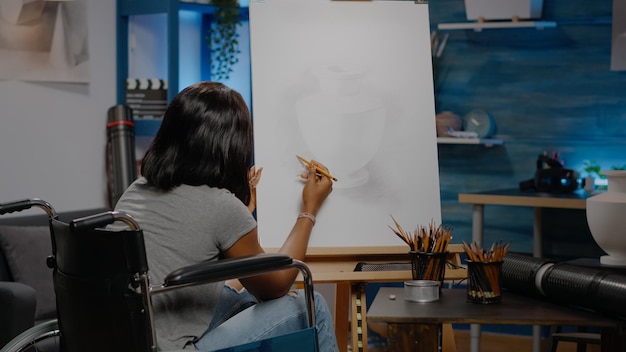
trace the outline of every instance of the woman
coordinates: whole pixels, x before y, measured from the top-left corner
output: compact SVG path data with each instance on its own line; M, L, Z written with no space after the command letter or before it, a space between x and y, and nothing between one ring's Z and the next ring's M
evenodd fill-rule
M180 267L207 260L251 255L265 252L259 243L256 222L251 213L255 208L255 187L262 170L250 170L252 158L252 128L248 109L240 94L219 83L201 82L186 88L175 97L166 110L161 126L143 159L141 169L142 176L129 187L117 203L116 210L128 212L137 219L144 231L150 269L154 282L161 282L168 273ZM306 327L306 311L302 292L289 293L297 274L297 270L284 270L240 280L244 288L240 290L221 283L197 286L164 293L154 297L155 318L160 349L196 348L205 351L237 345L278 335ZM302 177L306 182L303 188L300 213L279 252L300 260L304 258L317 212L332 190L332 180L316 173L315 166L325 168L314 161ZM337 351L331 314L321 295L316 294L317 329L321 351Z

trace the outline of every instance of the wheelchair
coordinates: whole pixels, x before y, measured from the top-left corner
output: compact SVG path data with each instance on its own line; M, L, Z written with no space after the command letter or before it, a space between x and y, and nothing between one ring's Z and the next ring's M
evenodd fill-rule
M18 335L2 348L0 352L44 351L77 352L89 351L94 352L153 352L158 350L153 318L152 296L166 291L189 286L252 276L271 271L293 268L300 270L303 280L309 327L285 335L220 350L221 352L282 351L295 350L317 352L318 348L315 324L314 293L311 272L303 262L281 254L265 254L200 263L178 269L169 274L161 284L151 284L142 230L132 216L123 212L109 211L73 220L67 223L60 221L57 214L49 203L35 198L0 204L0 215L23 210L36 206L45 210L48 215L52 244L52 254L47 259L47 264L51 268L56 296L57 318L37 325ZM125 224L126 229L119 231L108 230L104 227L117 222Z

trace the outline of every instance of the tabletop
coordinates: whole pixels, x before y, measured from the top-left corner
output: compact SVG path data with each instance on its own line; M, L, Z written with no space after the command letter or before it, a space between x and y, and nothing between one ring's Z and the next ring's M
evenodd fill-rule
M587 193L582 190L578 190L571 193L549 193L533 191L522 191L518 188L469 193L460 193L457 200L461 203L504 205L519 206L542 207L558 208L577 209L586 209L586 199L594 195L599 194L599 192Z
M524 325L566 325L573 326L577 325L607 327L617 327L621 322L614 318L585 310L577 309L539 299L529 297L509 291L502 291L502 302L497 304L479 304L466 302L466 289L442 289L439 301L427 303L417 303L404 300L403 288L382 287L379 291L367 314L370 322L439 324L444 323ZM390 299L390 295L394 295L396 299Z

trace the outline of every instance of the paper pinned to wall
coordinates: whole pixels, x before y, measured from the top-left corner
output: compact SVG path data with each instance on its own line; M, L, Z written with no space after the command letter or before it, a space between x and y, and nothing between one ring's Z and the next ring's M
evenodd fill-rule
M0 0L0 79L10 79L39 82L56 82L89 83L90 77L90 58L88 40L87 0L61 1L14 1Z
M394 245L404 244L389 229L393 216L408 229L433 222L440 223L441 219L428 5L405 1L255 0L250 3L253 114L256 166L265 168L258 188L257 215L262 246L277 247L281 245L292 227L300 208L302 183L297 176L303 168L295 155L323 162L338 179L329 198L321 210L310 241L312 247L338 247Z

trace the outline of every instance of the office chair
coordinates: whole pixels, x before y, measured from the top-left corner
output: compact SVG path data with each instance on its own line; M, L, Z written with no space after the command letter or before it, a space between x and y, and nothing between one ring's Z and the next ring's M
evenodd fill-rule
M152 306L152 295L189 286L257 275L265 272L290 268L297 268L303 276L308 318L308 328L274 338L221 350L225 352L264 351L287 351L295 345L301 350L314 352L318 351L315 322L313 286L311 274L305 263L280 254L265 254L200 263L181 268L169 274L162 283L154 285L150 281L142 230L131 216L123 212L109 211L65 223L50 216L53 254L48 258L48 266L52 268L57 304L57 319L40 324L19 335L2 348L0 352L39 351L83 352L84 351L150 352L157 351L157 337L155 333ZM122 221L129 228L122 231L107 230L104 226ZM30 207L30 201L13 202L16 211Z

